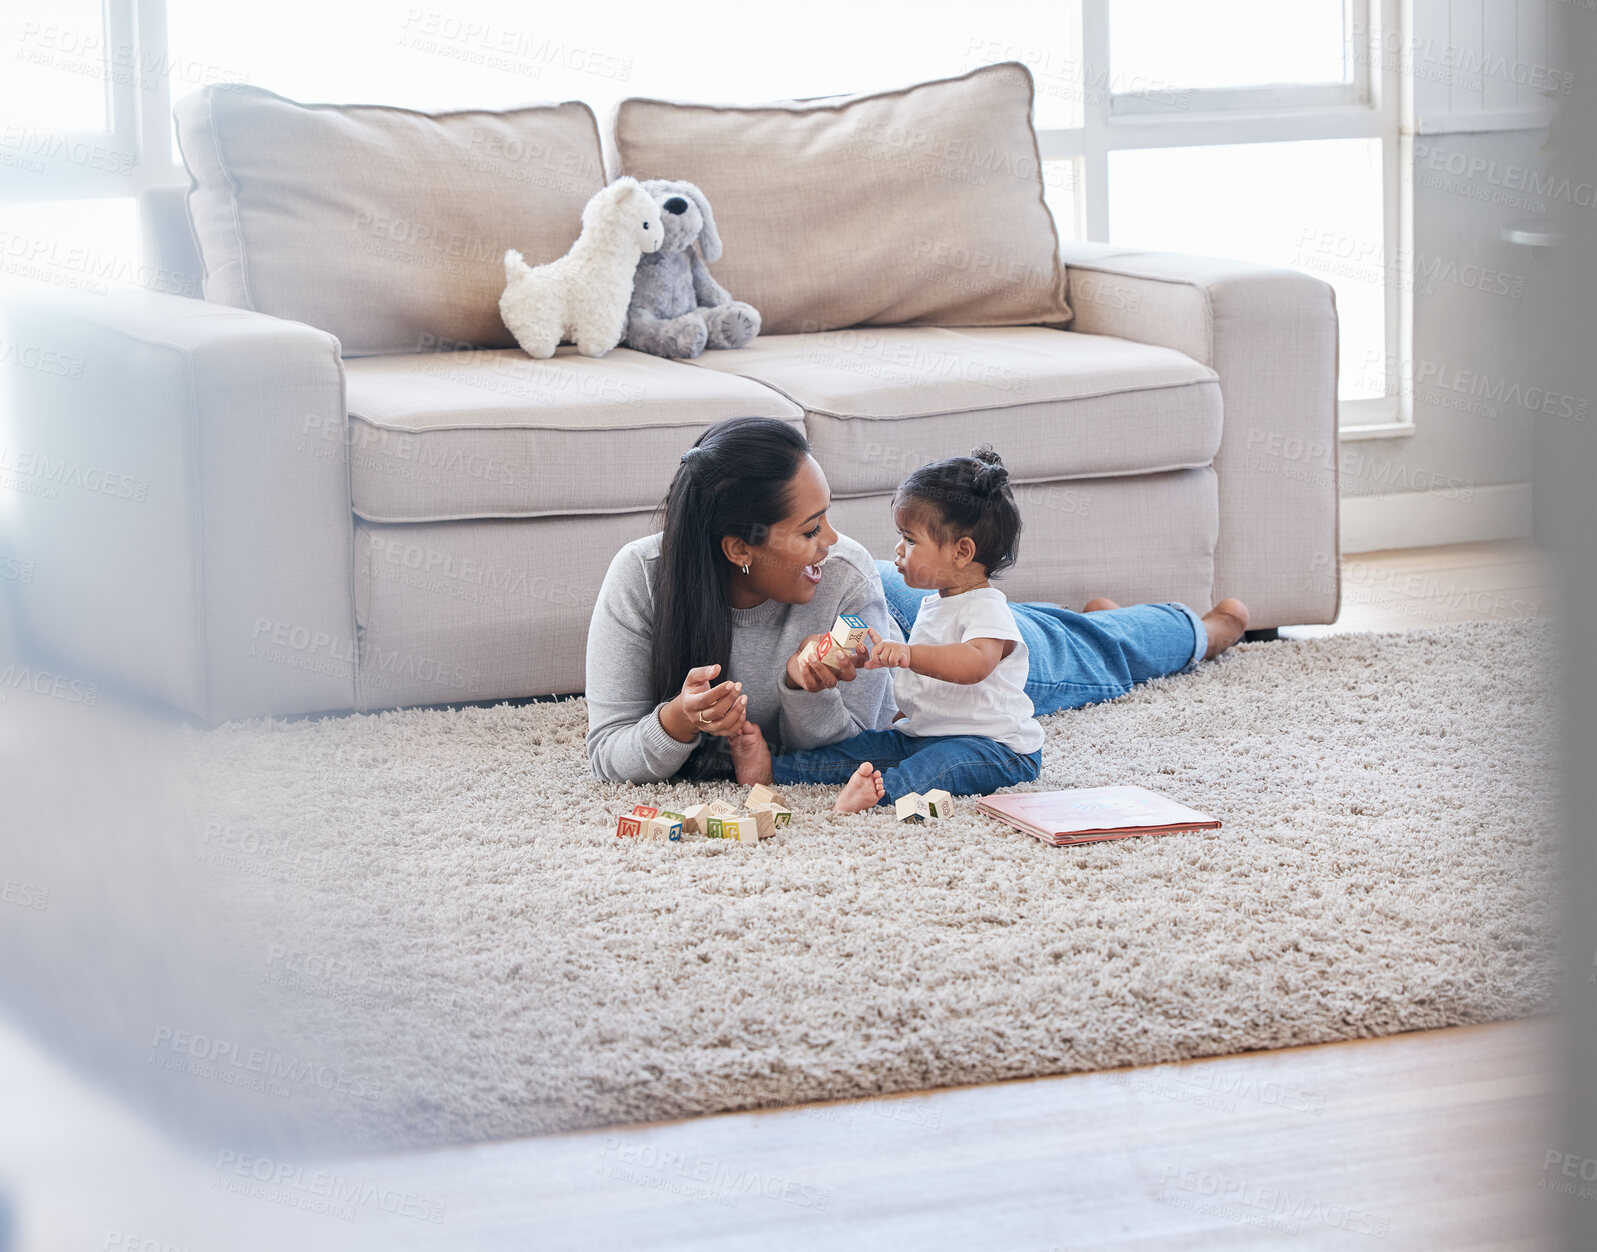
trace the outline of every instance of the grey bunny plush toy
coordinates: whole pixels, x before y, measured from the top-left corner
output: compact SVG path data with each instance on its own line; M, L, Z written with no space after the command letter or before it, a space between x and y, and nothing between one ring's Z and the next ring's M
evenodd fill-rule
M721 258L722 246L708 201L698 187L683 181L656 179L641 182L660 207L664 239L658 251L641 256L636 272L622 345L639 351L668 358L693 358L707 348L740 348L756 338L762 324L759 312L747 303L736 301L712 277L706 265Z

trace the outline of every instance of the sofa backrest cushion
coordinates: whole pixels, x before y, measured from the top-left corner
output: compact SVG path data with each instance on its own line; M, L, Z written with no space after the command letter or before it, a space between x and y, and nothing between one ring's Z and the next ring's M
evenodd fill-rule
M725 253L712 271L732 295L760 309L765 333L800 333L867 324L986 326L1066 323L1070 317L1055 225L1043 197L1043 177L1032 117L1033 79L1024 64L1003 62L951 78L884 93L741 107L628 98L617 109L614 138L619 171L640 178L682 178L700 186L712 205Z
M212 85L182 99L175 107L179 144L190 174L189 211L203 266L205 299L310 324L337 336L349 356L424 351L431 348L516 346L499 315L506 248L515 247L535 266L562 256L578 236L582 206L605 183L598 128L590 108L576 101L503 111L430 114L383 106L304 105L248 85Z

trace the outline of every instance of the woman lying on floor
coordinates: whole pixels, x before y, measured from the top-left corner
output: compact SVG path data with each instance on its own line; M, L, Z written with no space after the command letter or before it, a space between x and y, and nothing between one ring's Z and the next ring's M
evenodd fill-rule
M828 633L839 614L860 616L886 640L902 642L913 629L925 594L908 587L890 562L875 562L862 546L834 531L827 522L830 488L800 429L775 419L737 418L717 423L683 456L664 505L663 530L623 547L610 565L591 620L587 647L588 751L595 775L610 781L656 782L675 777L732 778L731 742L753 721L776 756L823 747L869 731L890 729L896 710L890 668L865 668L866 649L842 657L834 667L799 656L806 643ZM1182 671L1236 643L1248 624L1245 607L1227 599L1203 617L1180 603L1120 607L1094 600L1090 615L1043 603L1010 605L1030 665L1024 689L1038 716L1120 696L1141 681Z

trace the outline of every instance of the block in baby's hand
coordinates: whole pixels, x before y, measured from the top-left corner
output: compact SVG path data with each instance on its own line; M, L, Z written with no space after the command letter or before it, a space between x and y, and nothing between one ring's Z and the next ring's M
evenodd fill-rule
M755 784L746 797L744 804L746 809L752 809L772 803L785 805L785 801L781 795L765 784Z
M931 816L939 818L949 816L953 813L952 798L947 790L935 789L925 793L924 798L926 802Z
M895 813L898 821L923 820L931 815L926 798L919 793L911 792L895 800Z

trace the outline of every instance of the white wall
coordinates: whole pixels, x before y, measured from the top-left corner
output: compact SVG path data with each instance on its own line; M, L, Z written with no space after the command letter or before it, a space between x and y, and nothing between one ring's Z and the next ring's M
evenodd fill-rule
M1343 444L1344 550L1529 534L1534 436L1538 424L1591 422L1587 398L1538 363L1533 325L1539 305L1548 298L1557 254L1507 242L1502 231L1513 223L1545 221L1564 209L1591 204L1591 188L1562 180L1545 148L1547 127L1524 128L1566 97L1572 79L1559 63L1553 9L1545 0L1415 0L1411 86L1417 133L1413 138L1413 236L1412 259L1413 355L1402 371L1417 430L1410 437Z

